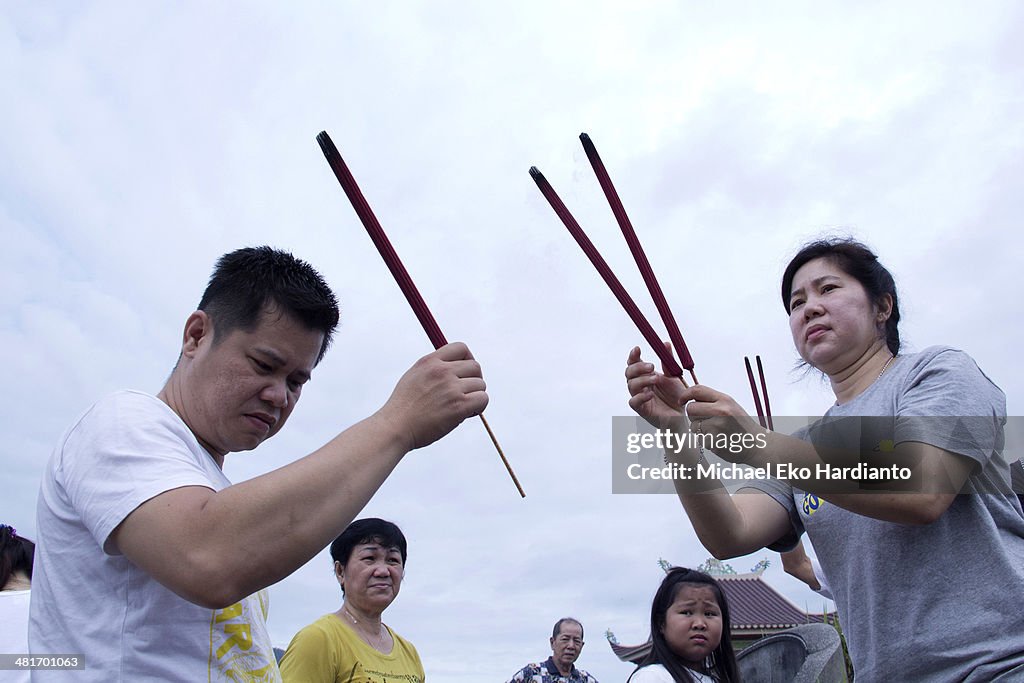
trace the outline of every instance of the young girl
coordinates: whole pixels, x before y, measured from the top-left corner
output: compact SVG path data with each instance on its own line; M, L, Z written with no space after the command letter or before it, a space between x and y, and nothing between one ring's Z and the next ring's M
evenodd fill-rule
M652 649L629 678L627 683L738 683L740 679L731 641L728 605L724 594L719 585L710 575L694 570L676 567L669 571L654 597L651 613L651 633Z

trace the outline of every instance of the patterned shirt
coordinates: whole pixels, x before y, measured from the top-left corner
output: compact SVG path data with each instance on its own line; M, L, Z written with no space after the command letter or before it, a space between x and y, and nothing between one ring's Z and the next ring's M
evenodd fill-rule
M597 679L585 671L573 666L568 676L563 676L559 671L553 660L553 656L540 664L532 663L520 670L510 679L509 683L598 683Z

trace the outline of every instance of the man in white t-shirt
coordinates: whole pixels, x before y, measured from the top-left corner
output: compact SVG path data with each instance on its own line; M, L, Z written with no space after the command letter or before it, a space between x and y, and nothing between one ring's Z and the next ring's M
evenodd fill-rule
M464 344L451 343L417 361L402 377L385 405L311 454L268 474L232 486L221 471L227 453L253 449L282 429L329 344L340 315L334 295L314 268L284 252L261 247L236 250L220 258L198 307L185 321L180 358L158 395L124 391L101 399L74 423L57 444L43 477L38 506L38 537L28 642L33 655L82 654L85 670L75 672L75 681L200 680L281 680L266 628L266 587L289 575L321 550L350 523L407 452L443 437L465 418L480 413L488 401L480 368ZM33 680L60 679L67 672L35 671Z

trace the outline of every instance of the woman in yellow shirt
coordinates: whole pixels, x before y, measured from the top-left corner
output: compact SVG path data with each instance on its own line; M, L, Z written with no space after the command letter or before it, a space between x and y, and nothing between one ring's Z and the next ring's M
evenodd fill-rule
M415 647L390 629L382 620L382 614L398 595L407 556L407 542L400 529L390 522L375 517L354 521L331 545L335 574L343 593L343 603L337 611L326 615L299 631L289 645L280 662L284 682L335 683L383 683L396 680L421 683L425 680L423 667Z

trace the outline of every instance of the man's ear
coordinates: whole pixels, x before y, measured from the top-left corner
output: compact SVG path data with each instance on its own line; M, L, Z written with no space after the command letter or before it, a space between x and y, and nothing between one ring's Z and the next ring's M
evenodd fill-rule
M197 310L192 313L186 321L183 335L182 356L192 357L203 344L212 344L213 336L213 328L212 319L205 311Z

